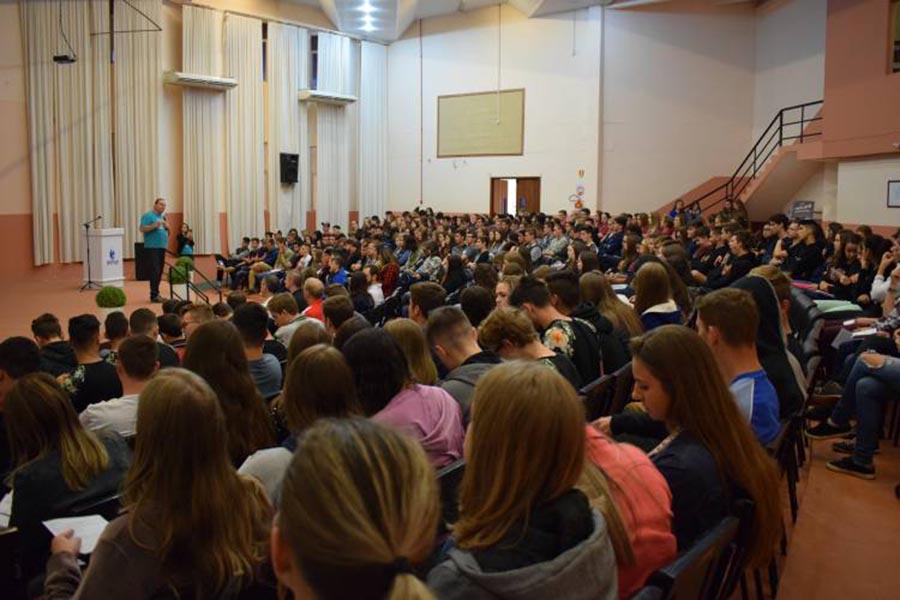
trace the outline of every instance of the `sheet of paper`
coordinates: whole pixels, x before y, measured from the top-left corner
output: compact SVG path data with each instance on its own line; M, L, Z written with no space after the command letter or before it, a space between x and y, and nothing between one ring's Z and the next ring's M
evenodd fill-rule
M106 519L99 515L89 515L81 517L67 517L55 519L43 522L44 526L54 535L58 535L67 529L74 529L74 536L82 539L80 554L89 554L93 551L102 532L108 523Z
M854 338L865 337L877 334L877 330L873 327L871 328L861 329L854 332L853 335Z
M0 528L4 528L8 527L11 515L13 493L11 492L4 496L0 502Z
M843 327L836 336L831 344L832 348L837 349L844 343L853 340L853 333L849 330Z

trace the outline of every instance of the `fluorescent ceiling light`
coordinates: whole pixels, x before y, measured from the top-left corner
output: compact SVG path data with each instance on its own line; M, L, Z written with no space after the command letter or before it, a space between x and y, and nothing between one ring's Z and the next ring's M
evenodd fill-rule
M370 4L369 0L365 0L364 4L358 9L362 12L369 14L375 11L374 7Z
M366 32L370 32L375 31L376 28L370 23L367 23L360 27L360 30Z

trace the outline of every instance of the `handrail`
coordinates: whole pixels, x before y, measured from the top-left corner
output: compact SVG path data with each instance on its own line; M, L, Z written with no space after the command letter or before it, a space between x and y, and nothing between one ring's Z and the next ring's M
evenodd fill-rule
M820 136L822 132L805 132L803 128L810 123L823 120L821 116L806 117L808 107L824 104L821 100L786 107L779 110L757 139L755 143L727 181L697 198L691 204L699 207L702 213L711 209L726 201L738 199L751 182L763 168L771 156L788 141L799 140L802 144L805 138ZM789 120L785 123L785 113L800 110L800 120ZM785 135L785 128L799 126L799 135ZM703 206L702 202L723 192L721 196L706 206Z
M177 266L168 262L164 262L165 265L168 269L166 278L169 285L169 294L171 298L182 300L190 301L190 297L191 291L206 303L211 305L209 298L198 286L188 279L185 283L186 298L182 298L175 290L171 278L171 270ZM188 272L196 272L192 265L188 270Z
M196 268L196 264L192 263L190 269L190 271L199 275L205 283L207 283L211 288L215 289L218 296L218 301L221 302L223 301L222 291L221 287L208 278L203 272ZM189 286L193 288L197 294L205 300L208 304L210 303L208 297L197 285L192 282L189 282ZM174 253L167 249L166 248L166 253L176 258L180 258L180 255ZM173 266L169 263L165 263L166 265ZM170 295L172 292L170 289Z

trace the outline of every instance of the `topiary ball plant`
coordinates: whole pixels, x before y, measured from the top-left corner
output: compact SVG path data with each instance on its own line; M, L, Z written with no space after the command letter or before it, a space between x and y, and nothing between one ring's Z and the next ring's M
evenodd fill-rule
M174 266L171 267L169 271L169 281L173 284L185 284L189 282L190 278L190 273L193 269L193 261L191 257L183 256L178 258Z
M96 303L99 308L120 308L125 306L127 301L126 295L122 288L111 286L105 286L99 290L96 296Z

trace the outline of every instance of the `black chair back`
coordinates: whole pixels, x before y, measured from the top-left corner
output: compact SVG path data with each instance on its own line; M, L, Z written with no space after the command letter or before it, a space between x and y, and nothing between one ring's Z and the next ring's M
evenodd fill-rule
M632 595L629 600L662 600L664 596L664 591L655 586L645 586Z
M615 390L615 374L606 374L585 386L580 390L579 395L583 398L584 403L587 422L591 422L599 418L610 414L610 406L612 402Z
M732 596L736 589L743 573L747 566L747 555L750 540L755 524L755 504L750 498L740 498L735 502L732 513L739 523L737 534L731 544L731 551L727 563L723 565L722 571L723 575L719 591L718 598L723 600Z
M3 597L12 600L23 600L27 597L24 576L22 569L19 547L19 530L15 528L0 529L0 590L3 590Z
M461 459L441 469L437 473L438 484L439 483L442 514L441 524L439 526L439 532L446 532L446 525L453 523L458 519L458 492L465 470L465 461Z
M99 498L91 499L80 504L76 505L65 511L65 514L60 516L73 516L77 517L98 514L108 521L114 519L119 515L121 508L121 495L117 492L114 494Z
M658 587L664 591L666 600L714 600L718 598L733 551L733 543L738 533L739 521L736 517L726 517L715 527L698 540L692 547L667 566L653 573L648 579L647 584Z
M619 414L631 400L633 385L634 387L634 379L632 371L632 365L630 361L614 373L615 381L615 391L610 408L609 414Z

